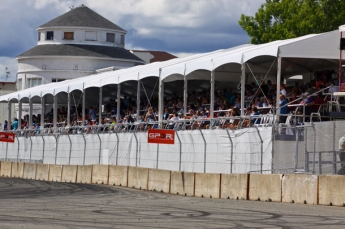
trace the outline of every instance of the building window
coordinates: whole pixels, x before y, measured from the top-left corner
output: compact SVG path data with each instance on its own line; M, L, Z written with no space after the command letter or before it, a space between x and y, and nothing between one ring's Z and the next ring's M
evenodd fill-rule
M87 31L85 33L85 41L97 41L97 32Z
M73 40L74 38L74 33L72 32L64 32L64 38L62 39L69 40Z
M17 88L18 92L20 90L22 90L22 79L18 79L17 84Z
M73 69L74 70L78 70L78 64L74 64Z
M108 42L116 43L115 42L115 34L113 33L107 33L106 40Z
M54 32L52 31L47 31L46 36L46 40L54 40Z
M42 84L42 79L40 78L30 78L32 79L28 79L28 88L34 87Z
M125 39L124 35L121 35L121 41L120 41L123 46L125 42Z
M61 82L65 80L66 79L52 79L53 84L54 83L57 82Z
M38 41L40 41L40 32L38 32Z

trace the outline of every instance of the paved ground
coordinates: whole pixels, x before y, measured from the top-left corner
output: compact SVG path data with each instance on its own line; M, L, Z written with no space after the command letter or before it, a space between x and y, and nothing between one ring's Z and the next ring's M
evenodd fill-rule
M297 204L226 200L184 197L148 191L101 185L96 185L57 183L28 180L0 178L0 228L33 228L37 229L58 228L200 228L320 228L345 228L345 208L341 207L298 205Z

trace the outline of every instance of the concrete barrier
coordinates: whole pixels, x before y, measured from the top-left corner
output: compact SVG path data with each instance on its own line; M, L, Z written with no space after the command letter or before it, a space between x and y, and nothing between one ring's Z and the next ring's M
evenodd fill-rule
M345 176L335 175L320 175L319 178L319 205L324 205L345 206Z
M62 165L49 165L49 173L48 180L50 181L61 182L62 180Z
M194 196L194 179L195 173L187 172L182 172L172 171L171 174L171 188L170 193L175 194L189 196Z
M200 173L196 173L195 176L195 195L196 197L219 198L220 194L220 174L210 174Z
M318 175L293 174L283 175L282 182L282 202L296 203L303 204L318 204Z
M281 202L281 195L282 185L281 176L283 175L277 174L250 174L249 179L249 200L255 200L268 201Z
M12 175L12 162L6 161L1 161L0 174L0 176L5 177L11 177Z
M148 190L157 191L166 193L170 193L170 185L171 175L171 171L167 170L149 169L148 186Z
M77 176L77 172L78 166L76 165L63 165L62 168L62 174L61 181L64 182L76 183Z
M111 185L123 186L127 187L128 183L128 179L127 174L128 176L128 166L121 166L109 165L109 179L108 184Z
M47 181L49 180L49 165L47 164L37 164L36 167L36 180L40 180Z
M36 164L30 163L24 163L24 167L23 176L24 179L36 179Z
M109 176L109 166L107 165L100 165L95 164L92 168L92 183L99 184L108 184Z
M220 198L234 199L238 199L245 200L249 197L247 195L248 185L248 179L249 175L247 174L221 174L221 194Z
M23 178L24 167L24 163L22 162L13 162L12 165L12 177L17 178Z
M77 168L77 183L86 183L90 184L91 183L92 175L92 165L78 165Z
M132 188L143 189L147 190L148 186L148 168L130 167L128 169L128 187Z

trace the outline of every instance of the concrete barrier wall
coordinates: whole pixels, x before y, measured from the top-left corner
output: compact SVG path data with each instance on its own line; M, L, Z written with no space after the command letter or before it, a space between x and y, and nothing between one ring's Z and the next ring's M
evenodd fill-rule
M149 169L148 182L148 190L157 191L166 193L170 193L170 185L171 171L167 170L161 170L153 169Z
M0 176L5 177L11 177L12 175L12 162L5 161L1 161L0 174Z
M248 198L247 194L248 186L248 182L249 174L221 174L221 194L220 198L234 199L238 199L245 200Z
M198 197L217 198L219 198L220 194L220 174L212 174L200 173L196 173L195 176L195 196Z
M108 184L111 185L123 186L127 187L128 185L128 166L117 166L109 165L109 175Z
M280 202L287 202L303 204L317 204L326 205L345 206L345 176L333 175L315 175L293 174L286 175L274 174L211 174L182 172L123 166L93 165L86 166L35 164L16 162L0 161L0 175L4 177L9 177L77 183L92 183L127 186L133 188L154 190L169 193L190 196L203 197L256 200Z
M77 165L63 165L62 168L62 175L61 180L62 182L66 182L75 183L77 178Z
M77 183L86 183L90 184L92 179L92 165L86 165L82 166L78 165L77 168Z
M23 176L24 179L36 179L36 164L28 163L24 163L24 167Z
M12 165L12 177L17 178L23 178L24 167L24 163L22 162L13 162Z
M282 186L281 175L279 174L250 174L249 181L249 200L255 200L268 201L281 202L281 196Z
M147 190L148 186L148 168L130 167L128 169L128 187L132 188L143 189Z
M341 206L345 206L345 176L341 176L337 175L334 176L330 175L320 175L319 178L319 204L322 205L330 205Z
M36 180L40 180L47 181L49 180L49 165L47 164L37 164L36 167Z
M62 165L49 165L49 175L48 177L49 181L61 182L62 180Z
M317 204L318 200L318 175L293 174L283 175L282 182L282 202L286 202L304 204Z
M100 165L94 164L92 168L92 183L97 184L108 184L109 176L109 165Z
M170 193L175 194L189 196L194 196L194 183L195 173L186 172L182 172L172 171L171 174L171 189Z

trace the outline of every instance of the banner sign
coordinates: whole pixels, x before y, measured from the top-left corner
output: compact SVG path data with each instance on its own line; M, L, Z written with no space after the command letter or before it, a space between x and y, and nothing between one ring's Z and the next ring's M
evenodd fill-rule
M149 129L148 132L148 143L152 143L169 144L174 144L175 135L175 131L174 130L160 129Z
M0 142L5 142L14 143L15 139L15 134L13 133L4 132L0 132Z

